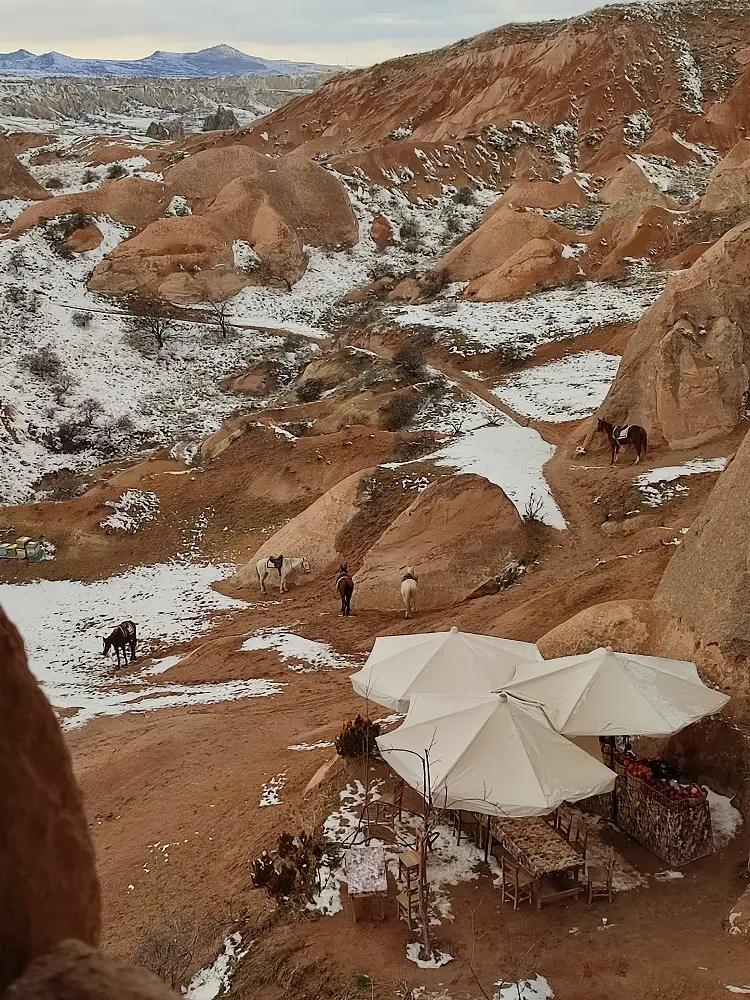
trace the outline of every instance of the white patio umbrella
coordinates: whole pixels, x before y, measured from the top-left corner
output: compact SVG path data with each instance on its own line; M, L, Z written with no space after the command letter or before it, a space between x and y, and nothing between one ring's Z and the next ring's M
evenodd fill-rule
M470 697L418 694L413 697L407 718L397 730L376 739L385 761L411 786L426 798L426 786L432 794L432 801L437 807L469 810L488 815L511 817L546 815L565 801L573 802L612 790L616 775L598 760L554 731L535 711L504 695Z
M514 677L517 663L542 660L536 645L495 637L463 633L454 627L448 632L378 637L365 666L350 677L356 693L378 704L399 712L407 712L411 696L418 693L486 695L504 686Z
M566 736L627 735L665 736L678 732L703 717L720 711L729 700L728 696L707 687L701 681L695 664L690 662L615 652L609 646L584 655L563 657L534 664L520 664L515 678L504 690L512 696L541 706L553 727Z

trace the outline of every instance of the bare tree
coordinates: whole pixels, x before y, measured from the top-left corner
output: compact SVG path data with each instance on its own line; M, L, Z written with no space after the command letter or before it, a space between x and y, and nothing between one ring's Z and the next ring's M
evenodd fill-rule
M193 276L200 289L201 298L206 304L211 315L211 320L218 330L222 338L225 342L231 334L233 329L230 319L230 312L229 299L223 298L219 292L209 284L204 275L199 272Z
M168 336L173 332L175 324L170 304L156 296L146 295L140 295L131 299L129 303L131 315L129 325L131 333L135 335L136 340L143 338L156 344L158 351L163 350Z

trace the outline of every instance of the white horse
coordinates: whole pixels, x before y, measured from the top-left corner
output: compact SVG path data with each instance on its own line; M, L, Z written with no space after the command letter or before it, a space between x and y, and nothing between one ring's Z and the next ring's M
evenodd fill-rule
M268 558L259 559L256 563L256 569L262 594L266 594L266 581L270 576L274 582L278 575L280 593L286 593L288 589L288 578L299 570L305 573L310 573L310 566L306 557L288 557L284 556L281 571L274 567L269 566Z
M400 592L406 608L405 618L409 619L416 610L416 599L418 587L418 578L415 574L412 566L408 566L400 587Z

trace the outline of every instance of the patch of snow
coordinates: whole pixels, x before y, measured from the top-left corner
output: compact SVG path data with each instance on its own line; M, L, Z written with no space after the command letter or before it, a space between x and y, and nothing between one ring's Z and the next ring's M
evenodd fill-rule
M523 980L516 983L507 984L505 980L494 984L498 987L498 991L495 995L494 1000L552 1000L554 994L545 978L541 976L535 976L533 980Z
M656 873L654 877L657 881L664 882L683 879L684 877L684 872L668 870L666 871Z
M221 995L230 993L232 978L237 965L249 952L249 946L243 949L242 935L238 932L225 939L222 951L214 962L197 972L183 992L187 1000L214 1000Z
M167 208L166 213L167 216L180 217L191 215L192 213L187 201L182 195L175 195L172 198Z
M588 351L568 356L556 361L510 375L492 392L522 416L556 423L580 419L596 411L603 401L617 372L621 357L597 351Z
M476 302L456 297L464 285L449 285L435 301L417 305L393 305L386 310L388 317L401 327L424 326L440 331L439 339L455 354L465 358L510 346L515 350L522 349L529 357L536 347L554 340L578 336L602 326L637 321L662 292L668 276L667 272L650 273L642 268L633 272L631 279L618 285L583 281L569 288L550 290L509 302Z
M251 271L260 266L261 262L260 258L255 251L249 242L241 240L235 240L232 247L233 251L233 258L235 267L245 270Z
M183 657L182 653L177 655L172 655L157 659L155 659L150 667L146 668L141 672L140 676L144 677L151 676L157 676L166 672L179 664Z
M482 476L501 488L523 516L528 504L536 500L541 503L540 517L546 523L563 531L568 526L543 475L543 466L554 456L555 448L544 441L537 431L528 427L522 427L506 417L505 421L491 427L483 427L458 437L434 453L419 460L432 461L438 466L451 467L462 473L472 473ZM411 463L387 463L385 468L402 468Z
M589 251L588 244L583 243L581 244L563 245L562 255L563 259L576 259Z
M160 504L159 497L151 491L128 490L115 501L106 501L104 505L113 509L113 513L100 523L100 527L123 531L134 534L143 523L154 520L159 510Z
M650 114L643 109L627 116L625 122L623 129L625 140L630 146L640 146L651 132L653 127L653 120Z
M688 111L697 114L703 114L703 90L701 73L688 43L684 38L674 38L670 40L674 54L676 67L680 76L684 98L684 105Z
M290 664L290 669L300 672L322 669L352 669L358 666L356 662L338 653L326 643L308 639L289 631L283 627L271 627L249 636L241 646L241 650L250 652L265 649L274 650L284 662Z
M750 985L742 987L738 987L730 985L727 985L726 987L728 991L737 994L750 994Z
M682 478L701 474L722 472L726 465L726 457L708 460L702 460L698 459L686 462L680 465L654 469L635 477L633 482L643 495L645 505L651 507L657 507L680 494L688 492L688 487L675 481Z
M426 960L420 959L421 946L420 942L412 942L406 944L406 958L422 969L437 969L443 967L454 959L450 954L438 951L434 951L430 958Z
M25 209L35 203L30 201L19 199L6 199L0 201L0 223L12 223L20 216Z
M286 749L293 751L309 751L328 748L335 745L333 741L319 741L313 744L299 744L290 746Z
M212 615L231 612L247 605L213 591L210 584L231 574L234 567L175 562L139 567L106 580L94 582L39 580L26 584L0 584L0 603L19 629L24 640L30 666L54 707L64 711L63 728L76 728L97 717L271 695L279 693L284 685L263 679L240 680L214 684L179 685L175 684L153 685L144 682L144 677L116 673L111 661L102 657L103 638L125 617L138 623L139 653L147 652L149 647L182 642L210 628Z
M267 783L263 782L261 798L259 804L261 807L277 805L281 805L281 792L287 780L286 776L288 772L284 771L270 779Z
M742 815L731 803L730 799L709 789L708 797L715 848L721 851L742 829L744 822Z

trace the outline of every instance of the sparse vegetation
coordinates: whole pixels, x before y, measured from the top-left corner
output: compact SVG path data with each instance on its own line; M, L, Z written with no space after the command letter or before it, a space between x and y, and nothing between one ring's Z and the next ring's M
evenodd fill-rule
M543 498L535 492L532 492L526 503L522 517L526 523L531 524L535 523L539 524L543 523L543 515L544 503Z
M131 313L129 318L124 340L133 349L147 356L163 349L169 336L174 332L175 323L171 306L163 300L151 295L142 295L130 299L128 303Z
M422 234L420 226L417 220L412 218L407 218L400 223L400 233L402 241L420 238Z
M393 365L401 375L411 378L418 379L424 374L424 358L421 350L418 345L412 342L406 342L400 347L396 351L393 356Z
M87 311L77 311L73 313L72 320L73 323L77 328L84 329L88 328L93 318L92 314Z
M64 186L63 180L58 176L53 176L47 180L46 185L47 189L52 190L58 190L63 188Z
M98 177L97 172L90 168L88 168L83 172L82 179L82 184L92 184L98 182Z
M522 367L530 357L531 353L529 349L523 344L516 340L501 343L497 348L495 353L499 361L506 367L511 369Z
M415 391L408 393L401 393L391 396L380 410L380 420L382 428L389 431L398 431L409 425L415 417L421 406L421 399Z
M337 753L341 756L350 759L359 759L367 756L371 757L377 753L376 739L381 733L380 725L359 715L354 718L346 721L334 741Z
M107 168L106 175L107 179L113 180L122 178L128 175L127 169L121 163L113 163Z
M267 849L252 864L251 877L253 887L264 891L281 906L298 905L303 907L313 899L319 887L318 870L326 851L321 831L316 828L314 833L300 832L295 836L285 832L279 836L277 849L273 857Z
M187 984L187 976L195 961L199 935L196 929L190 926L177 917L152 926L137 943L130 957L133 964L148 969L156 975L172 989L178 991Z
M296 388L296 392L297 400L301 403L307 403L319 400L327 388L325 381L319 378L310 378Z
M19 368L37 377L51 381L58 378L63 368L63 364L57 352L50 345L46 345L19 357Z
M476 196L474 190L470 187L466 186L457 190L453 198L453 200L456 204L464 206L471 206L476 205Z

